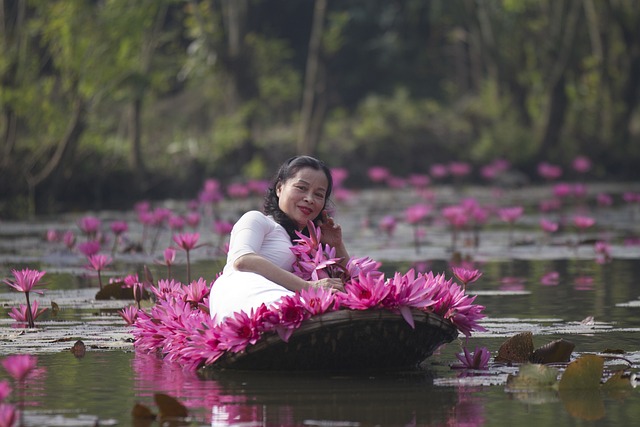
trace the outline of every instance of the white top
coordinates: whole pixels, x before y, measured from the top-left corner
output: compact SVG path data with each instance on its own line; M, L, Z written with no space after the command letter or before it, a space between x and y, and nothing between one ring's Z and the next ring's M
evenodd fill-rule
M235 224L231 232L227 262L222 273L235 271L233 265L236 259L248 253L254 253L260 255L285 270L292 271L292 266L295 260L295 256L290 249L292 243L285 229L272 218L258 211L248 211Z
M272 218L258 211L249 211L238 220L231 231L229 250L223 273L213 284L210 295L210 314L219 322L227 316L235 312L243 311L247 313L263 304L268 305L286 295L293 295L293 292L275 283L256 273L239 271L234 268L233 264L240 256L250 253L258 254L283 269L291 272L296 258L291 249L292 243L285 229Z

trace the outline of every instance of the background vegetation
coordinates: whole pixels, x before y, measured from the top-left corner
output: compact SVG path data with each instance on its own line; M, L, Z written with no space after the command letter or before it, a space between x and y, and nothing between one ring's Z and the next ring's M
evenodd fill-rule
M640 80L640 10L632 0L126 0L0 0L0 217L8 217L81 208L126 207L138 198L194 197L206 178L214 177L225 183L248 178L264 178L286 156L301 152L320 156L332 165L349 169L351 186L366 185L366 168L382 164L399 176L427 172L432 164L463 160L477 166L501 157L530 179L536 179L535 166L542 160L565 166L579 153L594 160L593 176L599 179L634 179L640 157L638 103Z

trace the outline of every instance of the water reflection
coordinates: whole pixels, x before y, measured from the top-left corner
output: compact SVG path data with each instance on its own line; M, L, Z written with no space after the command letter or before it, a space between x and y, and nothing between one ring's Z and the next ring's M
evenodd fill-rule
M344 426L379 425L396 426L441 425L459 424L479 426L483 424L482 405L479 399L464 391L460 392L453 388L434 387L431 374L427 371L400 373L351 374L343 375L300 373L271 373L218 371L205 373L204 378L149 355L136 353L133 363L135 375L135 390L137 395L149 399L154 393L163 392L176 398L213 426L339 425Z

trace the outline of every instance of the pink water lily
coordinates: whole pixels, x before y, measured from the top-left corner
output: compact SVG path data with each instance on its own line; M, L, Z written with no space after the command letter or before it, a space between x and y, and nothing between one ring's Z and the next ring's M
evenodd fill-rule
M100 228L101 224L101 220L95 217L91 216L85 216L79 220L78 225L81 231L90 238L95 238Z
M583 230L592 227L595 223L596 222L594 218L586 216L581 215L577 215L573 217L573 222L575 226L579 229Z
M377 275L378 276L384 274L378 270L382 264L368 257L353 257L348 260L346 267L348 278L356 278L361 273Z
M478 270L473 270L462 267L452 267L452 271L455 277L462 282L464 290L469 283L473 283L481 277L483 273Z
M176 251L173 247L168 247L164 250L163 255L164 263L167 267L167 278L171 278L171 266L174 264L176 255Z
M26 312L28 327L33 328L35 327L33 315L30 302L29 293L32 291L39 294L43 294L43 292L34 289L39 283L46 272L44 271L33 270L26 268L28 269L19 270L13 269L12 272L15 280L4 280L4 282L14 289L25 294L26 302Z
M34 370L37 364L37 356L18 354L8 356L2 361L2 365L7 372L15 381L20 382L24 381Z
M562 170L559 166L551 164L547 162L541 162L538 166L538 174L543 178L549 180L555 180L559 178L562 174Z
M89 241L78 244L78 250L84 255L88 257L96 254L100 251L101 247L100 241L96 241L92 240L90 241Z
M512 223L519 219L524 213L524 208L521 206L513 206L511 207L500 208L498 211L498 215L501 220L508 223Z
M307 224L307 228L309 236L304 235L301 231L295 231L298 239L294 240L295 246L290 249L295 253L293 254L302 253L307 253L312 257L315 253L315 252L320 245L321 239L321 230L319 227L315 227L315 225L311 220Z
M102 289L102 282L101 273L105 268L111 264L113 260L110 256L102 254L95 254L87 256L89 263L85 268L96 271L98 275L100 289Z
M299 300L303 308L309 312L312 316L324 313L330 310L335 302L334 294L331 290L323 287L305 288L299 292Z
M151 291L157 298L161 300L165 300L173 296L178 295L182 295L182 284L172 279L171 280L161 279L157 281L157 286L151 286Z
M542 285L549 286L555 286L559 284L560 274L556 271L551 271L546 273L540 278L540 282Z
M300 300L298 295L292 296L283 296L274 306L280 314L280 320L275 329L283 341L288 342L289 339L294 330L301 326L303 321L310 317L310 313L306 310Z
M375 183L379 183L385 181L390 175L390 171L386 167L380 166L373 166L368 169L367 174L370 180Z
M209 295L210 287L206 280L200 277L197 281L192 281L186 288L184 297L186 302L189 302L194 308L198 306L202 302L205 297Z
M591 168L592 164L591 165L591 160L587 157L583 155L578 155L572 162L572 166L575 171L580 173L584 173L588 172Z
M474 352L469 352L467 348L463 346L463 352L455 355L462 364L461 366L451 366L454 367L460 367L468 369L484 370L488 368L488 363L491 357L489 350L485 347L476 347Z
M380 221L378 226L381 231L389 238L394 234L397 224L396 218L392 215L385 215Z
M20 304L18 308L14 307L11 310L8 314L9 316L19 323L29 323L29 313L27 313L28 308L27 305ZM39 305L37 300L34 300L32 305L31 310L30 316L34 321L47 310L47 308L39 309Z
M189 344L180 350L180 358L184 363L186 367L194 370L204 365L211 365L222 356L226 353L225 347L221 342L221 328L215 324L215 320L207 316L202 321L200 326L190 339Z
M386 285L384 275L365 273L360 273L357 277L345 284L345 289L346 293L338 295L340 305L357 310L364 310L381 306L382 302L387 296L392 288Z
M186 251L189 251L195 248L200 236L199 233L187 233L175 234L173 237L174 242L181 248Z
M125 321L128 325L133 325L135 322L137 318L140 311L140 310L137 306L131 305L120 310L119 313L120 315Z
M255 344L260 337L260 335L253 321L253 313L249 315L243 311L232 314L232 315L227 317L225 322L221 324L219 331L219 338L220 346L228 351L237 352L244 350L250 344Z
M392 309L397 309L412 328L415 328L414 320L411 312L411 308L425 309L436 303L430 298L431 290L427 284L426 277L422 274L416 274L415 270L411 269L405 274L396 273L391 279L386 282L386 286L391 289L383 301L382 306Z
M336 277L336 273L334 270L334 266L338 266L340 259L335 257L335 249L327 247L327 250L322 250L322 245L321 244L313 257L301 252L299 261L294 265L294 272L296 273L306 280L314 280L316 281L325 278Z
M76 239L75 235L72 231L68 231L64 233L63 237L63 241L68 250L72 250L74 247L76 243Z
M186 252L187 262L187 282L190 283L191 282L190 263L190 251L195 248L200 236L198 232L194 233L187 233L177 234L173 236L173 239L176 244Z
M0 403L0 425L10 427L15 426L20 418L20 414L18 410L12 405L4 403Z
M540 220L540 225L543 231L547 233L555 233L559 228L559 224L556 222L551 221L544 218Z
M28 293L32 291L41 294L43 293L34 289L39 283L39 282L46 272L44 271L39 271L26 268L22 270L12 270L15 280L4 280L4 282L16 290L20 292Z

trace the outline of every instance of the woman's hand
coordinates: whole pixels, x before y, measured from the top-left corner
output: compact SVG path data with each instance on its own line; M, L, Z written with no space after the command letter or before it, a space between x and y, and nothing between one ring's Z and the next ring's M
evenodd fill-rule
M344 244L342 234L342 229L340 225L336 223L328 214L326 210L322 212L321 220L317 224L321 231L321 243L326 244L336 249L336 256L341 259L340 264L345 268L349 259L349 255Z
M321 243L327 244L332 247L337 248L343 246L342 235L342 230L340 225L336 223L333 218L329 216L326 210L323 210L322 214L321 219L318 224L321 231Z
M324 278L317 281L309 281L311 287L323 287L332 290L345 292L344 285L341 279L335 278Z

